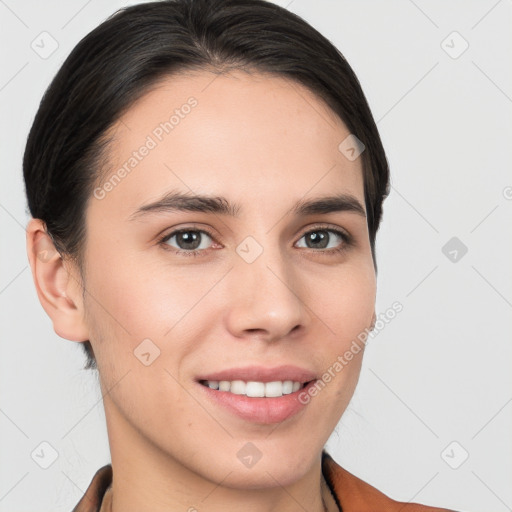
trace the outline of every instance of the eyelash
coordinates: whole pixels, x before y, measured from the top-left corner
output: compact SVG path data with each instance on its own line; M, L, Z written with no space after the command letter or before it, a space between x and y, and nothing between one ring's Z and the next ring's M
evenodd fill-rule
M197 232L206 234L215 242L215 236L207 230L194 227L188 227L173 231L158 239L158 245L161 245L164 249L172 252L175 254L182 255L187 257L191 256L195 257L204 255L210 251L210 249L180 250L171 247L166 242L174 236L186 232ZM316 253L321 253L329 255L337 255L346 251L349 247L353 245L353 241L351 236L341 230L326 226L319 225L303 233L299 239L299 240L308 234L319 231L326 231L330 233L333 233L342 239L342 243L340 247L332 249L321 249L305 248Z

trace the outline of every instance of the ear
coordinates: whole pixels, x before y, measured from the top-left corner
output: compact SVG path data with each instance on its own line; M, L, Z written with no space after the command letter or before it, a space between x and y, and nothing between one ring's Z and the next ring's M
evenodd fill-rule
M80 275L76 266L64 261L56 249L51 238L47 233L44 222L39 219L30 219L26 229L27 252L36 289L40 303L52 321L55 332L61 337L73 341L83 342L89 339L88 330L84 320L84 308Z

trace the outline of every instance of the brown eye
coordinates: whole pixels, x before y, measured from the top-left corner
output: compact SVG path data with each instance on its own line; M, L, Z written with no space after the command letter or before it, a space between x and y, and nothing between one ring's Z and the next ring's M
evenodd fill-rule
M178 250L189 251L207 249L212 240L210 236L206 232L198 230L181 230L172 233L162 241Z
M318 229L307 232L303 236L298 243L298 247L303 247L315 249L334 249L339 247L345 240L345 236L340 232L330 229ZM301 245L300 241L304 239L305 240Z

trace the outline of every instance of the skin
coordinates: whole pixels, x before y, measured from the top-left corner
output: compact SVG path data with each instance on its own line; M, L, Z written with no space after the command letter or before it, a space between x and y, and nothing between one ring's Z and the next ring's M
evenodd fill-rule
M248 422L206 401L195 380L199 373L255 364L266 366L293 364L312 371L320 377L349 347L358 334L371 326L375 313L376 279L365 217L350 210L297 217L289 211L296 201L340 193L352 194L365 207L361 158L350 162L337 148L350 133L338 117L308 89L280 77L237 71L217 76L203 71L168 78L134 104L111 130L115 138L109 156L112 172L118 169L168 115L194 95L199 104L103 199L90 198L86 213L85 283L81 283L77 267L51 250L44 259L37 256L43 248L53 247L41 221L33 218L27 226L27 248L38 296L58 335L73 341L91 340L97 361L107 422L113 469L113 512L180 510L292 511L300 506L309 511L323 511L322 496L329 510L337 509L326 488L321 471L321 450L348 405L359 378L363 350L299 413L281 423L268 425ZM222 196L240 206L237 217L216 213L168 211L128 220L137 208L172 190ZM157 236L188 227L211 230L214 238L202 238L203 252L196 257L180 254L177 238L159 244ZM343 251L307 247L305 234L325 225L350 233L353 241L349 246L331 232L330 247L344 247ZM264 249L252 264L240 257L235 248L249 235ZM147 337L160 349L160 355L147 367L134 354L134 350ZM251 469L242 464L236 453L250 440L263 455Z

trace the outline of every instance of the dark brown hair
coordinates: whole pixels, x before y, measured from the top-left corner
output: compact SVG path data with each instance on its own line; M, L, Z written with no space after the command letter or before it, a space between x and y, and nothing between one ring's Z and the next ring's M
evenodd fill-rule
M96 184L100 179L108 148L107 131L133 103L164 77L187 70L204 70L220 73L235 69L252 70L274 74L291 79L307 87L325 102L341 119L347 127L365 146L362 158L367 219L374 265L376 271L375 240L382 213L382 203L389 192L389 172L386 157L376 125L357 77L341 53L323 36L300 17L266 0L167 0L136 5L119 10L81 40L62 65L43 97L28 137L23 163L23 168L28 206L32 217L41 219L60 254L74 260L82 272L84 244L86 240L84 211ZM97 368L90 342L82 343L87 357L86 368Z

